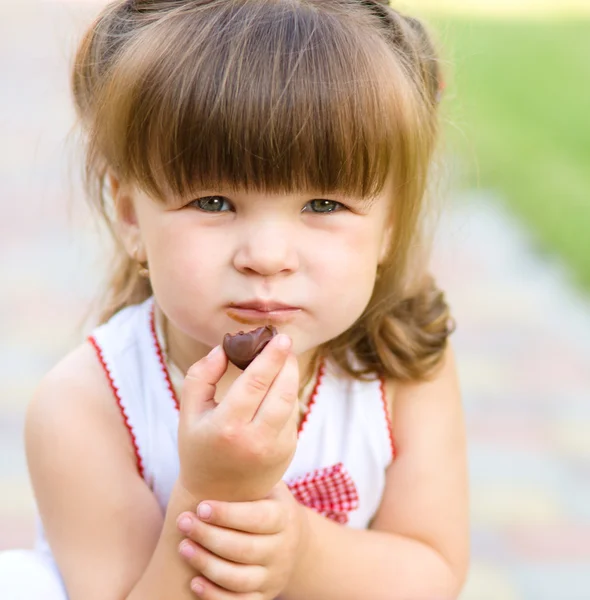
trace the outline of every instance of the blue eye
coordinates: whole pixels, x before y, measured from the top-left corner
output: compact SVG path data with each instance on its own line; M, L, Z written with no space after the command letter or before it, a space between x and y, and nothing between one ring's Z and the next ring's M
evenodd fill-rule
M333 200L323 199L319 199L310 201L306 206L310 206L313 213L323 214L335 212L345 208L342 204L338 202ZM306 212L311 212L304 208L303 211Z
M231 206L227 199L221 196L209 196L207 197L200 198L190 203L190 206L194 206L205 212L226 212L231 209Z

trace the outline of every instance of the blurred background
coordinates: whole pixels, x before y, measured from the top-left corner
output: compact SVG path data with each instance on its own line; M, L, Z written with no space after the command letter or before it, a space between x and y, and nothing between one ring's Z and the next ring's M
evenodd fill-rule
M447 207L439 226L432 267L452 306L459 327L453 339L459 362L469 438L472 511L472 569L462 600L586 600L590 598L590 0L406 0L395 5L427 19L438 36L445 63L447 87L442 107L446 125ZM78 162L67 73L76 41L102 3L89 0L0 0L0 266L0 549L31 546L34 534L34 502L26 473L22 434L25 407L41 376L88 333L83 320L102 278L100 258L104 250L84 205L76 172Z

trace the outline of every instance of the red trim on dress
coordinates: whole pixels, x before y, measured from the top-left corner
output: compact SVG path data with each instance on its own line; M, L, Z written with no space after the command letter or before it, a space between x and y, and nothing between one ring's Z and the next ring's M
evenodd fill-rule
M105 360L102 350L95 338L89 335L88 340L94 348L101 365L108 379L112 391L115 397L125 425L131 438L137 463L137 468L140 476L144 479L144 468L142 459L140 455L138 443L124 406L118 389L114 382L110 371Z
M150 327L156 351L164 377L172 399L177 410L180 410L180 404L170 377L164 356L157 337L155 322L155 311L154 304L152 304L150 314Z
M392 460L396 459L397 453L393 431L393 427L392 420L388 404L385 385L385 379L381 376L380 383L381 397L386 420L391 449L392 456Z
M316 381L309 400L306 411L299 425L298 430L298 437L302 433L304 426L308 420L311 413L312 408L316 401L319 388L325 372L325 363L322 358L321 361L316 378Z

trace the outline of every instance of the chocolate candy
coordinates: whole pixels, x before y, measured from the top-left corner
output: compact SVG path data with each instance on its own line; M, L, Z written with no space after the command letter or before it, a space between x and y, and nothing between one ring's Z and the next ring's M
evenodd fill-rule
M234 365L243 370L259 355L268 343L278 332L274 326L267 325L256 329L246 333L242 331L234 335L226 334L223 341L223 348L228 358Z

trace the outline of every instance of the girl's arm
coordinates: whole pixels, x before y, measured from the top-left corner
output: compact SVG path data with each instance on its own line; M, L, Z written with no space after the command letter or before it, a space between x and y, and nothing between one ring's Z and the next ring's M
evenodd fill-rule
M154 496L138 473L132 444L108 385L89 345L84 345L59 364L42 382L28 410L25 435L30 475L47 536L66 585L70 600L95 600L154 599L194 600L189 583L196 572L180 558L177 549L182 537L176 526L176 517L183 511L196 509L197 499L177 488L171 499L167 516L163 516Z
M189 584L200 571L186 564L178 554L182 536L176 524L182 512L195 511L202 492L206 497L229 501L254 500L268 496L295 453L297 434L297 408L298 366L289 338L279 334L232 384L218 406L214 399L215 388L227 367L227 359L219 347L189 368L183 388L179 432L180 475L169 502L166 516L162 516L155 498L138 473L133 448L112 394L90 346L85 346L65 360L45 378L29 409L25 432L31 478L47 534L71 600L187 600L194 597ZM245 569L242 579L252 570Z
M349 529L336 524L306 508L305 518L307 539L290 584L281 596L285 600L356 600L361 597L376 600L444 600L456 598L465 580L469 561L468 492L465 431L454 357L449 348L439 374L428 383L397 385L394 403L394 431L398 452L397 458L388 469L385 494L370 531Z

